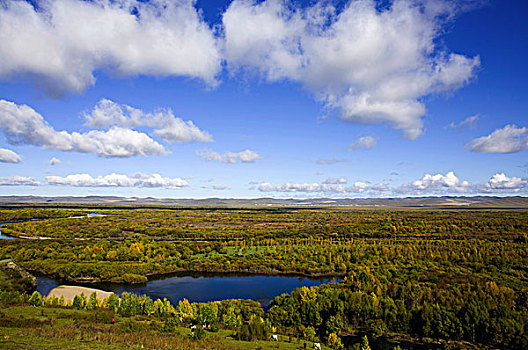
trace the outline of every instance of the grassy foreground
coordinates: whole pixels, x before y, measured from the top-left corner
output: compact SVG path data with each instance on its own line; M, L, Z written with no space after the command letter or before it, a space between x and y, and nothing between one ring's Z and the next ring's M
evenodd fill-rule
M279 341L275 342L259 340L250 342L233 339L234 331L222 329L217 332L206 331L205 337L199 341L191 338L190 328L177 327L172 334L161 333L162 322L152 317L121 317L105 311L96 311L78 310L66 308L57 308L25 306L0 307L0 349L153 349L294 349L303 349L303 342L294 338L289 343L289 338L285 336L279 336ZM142 324L141 330L137 331L133 329L136 323ZM112 325L110 321L112 316L116 322Z

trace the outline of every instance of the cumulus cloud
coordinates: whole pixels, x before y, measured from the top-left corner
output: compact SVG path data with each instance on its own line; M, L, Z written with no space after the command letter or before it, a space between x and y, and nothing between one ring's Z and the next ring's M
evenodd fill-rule
M1 80L26 78L52 96L60 96L66 92L81 93L95 82L94 71L104 70L123 76L149 75L158 76L185 76L201 79L213 87L217 82L215 76L221 71L221 59L214 34L194 6L194 0L153 0L149 1L133 0L103 0L93 1L71 0L36 0L33 4L26 1L4 1L0 7L0 76Z
M446 174L438 174L434 175L426 174L422 179L414 181L408 184L392 189L393 193L400 194L414 195L433 194L480 194L485 193L489 194L498 193L516 193L528 190L528 178L509 177L503 173L494 174L489 180L483 183L471 184L470 182L461 180L451 171Z
M473 184L468 181L459 179L452 170L444 174L426 174L422 178L403 185L391 187L384 183L380 183L372 185L367 182L362 181L358 181L351 185L345 185L344 181L340 182L334 179L320 183L298 183L272 184L268 182L263 182L256 188L262 192L295 193L304 194L342 196L358 194L365 196L403 196L444 195L450 195L461 194L465 195L488 194L524 193L528 192L528 178L522 177L509 177L503 173L498 173L492 176L488 181L479 183Z
M0 148L0 162L7 163L20 163L23 161L22 157L13 151L8 149Z
M484 184L481 188L488 192L518 192L522 190L526 190L528 187L528 178L510 177L507 176L503 173L499 173L492 176L489 181Z
M370 136L365 136L360 138L354 142L349 146L348 151L353 151L361 149L369 150L373 148L377 145L377 141L374 137Z
M153 174L149 175L140 173L129 176L129 175L113 173L105 176L92 177L90 174L72 174L65 177L55 176L47 176L46 178L48 185L56 185L80 187L128 187L151 188L159 188L159 187L175 189L188 186L188 183L184 180L180 178L171 178L163 177L158 174Z
M0 186L37 186L41 185L41 183L35 179L31 177L13 176L9 176L11 177L0 177Z
M196 152L197 156L205 160L210 161L216 161L228 164L232 164L240 162L247 163L253 163L262 158L259 154L248 149L247 150L235 153L233 152L225 152L224 154L220 154L212 150L202 150Z
M122 157L160 155L167 153L163 146L144 133L116 126L111 127L108 131L92 130L85 133L58 131L48 124L44 117L27 105L17 105L11 101L0 100L0 128L6 136L8 142L12 144L28 144L42 147L46 149L65 151L73 151L85 153L93 153L105 157Z
M476 122L480 119L480 117L478 114L471 116L458 123L452 122L446 126L446 128L451 129L457 129L461 131L465 128L472 129L476 128L475 127Z
M330 2L321 2L309 7L297 7L290 3L278 0L258 2L247 0L234 0L223 15L224 37L224 51L229 68L233 71L240 69L259 72L267 81L293 80L300 83L315 94L327 107L340 109L343 120L361 123L387 123L402 131L407 138L415 139L423 133L422 117L427 112L422 97L446 91L452 91L468 83L480 63L479 57L470 57L450 52L436 44L438 37L444 33L444 25L456 15L459 9L450 2L444 1L413 2L404 0L393 1L388 7L378 9L375 1L367 0L352 1L339 13Z
M59 164L62 162L60 160L54 157L50 159L49 164L49 165L53 165L51 166Z
M486 153L514 153L528 150L528 131L526 127L519 128L515 125L506 125L504 128L495 130L489 135L474 139L468 142L466 146L473 152Z
M407 185L402 186L399 190L404 192L408 191L421 192L439 192L443 191L460 192L467 192L472 185L467 181L462 181L455 175L453 171L451 171L445 174L437 174L435 175L427 174L422 177L422 179L416 180L411 183Z
M146 113L138 109L106 99L102 99L94 108L90 113L84 113L83 116L86 121L86 125L93 128L103 129L115 126L129 128L144 126L149 127L154 129L154 134L167 142L172 143L212 142L213 138L208 132L200 130L192 121L185 121L180 118L174 116L170 109L160 109L152 113Z
M345 177L342 177L338 178L329 178L324 181L323 184L346 184L348 181L349 180Z

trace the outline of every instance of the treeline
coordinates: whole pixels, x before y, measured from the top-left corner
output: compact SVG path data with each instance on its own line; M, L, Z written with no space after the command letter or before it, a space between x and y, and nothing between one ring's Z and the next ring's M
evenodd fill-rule
M228 300L220 302L201 304L192 304L185 300L176 305L172 305L166 300L153 300L147 297L124 293L120 299L114 294L102 300L96 297L95 293L89 296L79 295L70 301L55 297L43 298L37 291L30 295L24 293L0 291L0 332L3 340L0 344L7 344L8 348L35 348L43 345L54 348L103 348L136 349L141 348L160 349L242 349L245 345L226 338L233 333L230 329L241 330L256 319L263 320L263 310L257 302L243 300ZM189 329L191 324L198 325L190 333ZM222 328L222 333L216 333ZM29 308L24 305L34 306Z
M88 281L146 282L145 276L183 271L234 272L249 272L265 274L290 273L309 275L342 275L366 267L375 270L391 272L389 278L395 275L404 275L417 281L436 283L483 283L492 281L517 289L525 289L528 276L528 251L525 243L503 242L480 240L426 240L368 239L342 240L302 239L268 239L262 240L214 242L118 241L69 241L35 240L7 240L0 242L0 259L11 258L26 268L72 280L81 279Z
M173 305L167 300L153 300L145 295L139 296L124 292L120 299L114 294L102 300L97 298L95 293L87 297L81 294L68 303L62 298L53 297L43 298L37 291L30 296L13 292L0 292L0 304L29 304L34 306L67 307L82 310L93 310L106 309L117 315L128 317L141 315L154 317L160 320L159 331L169 334L174 333L177 327L192 327L194 336L200 338L204 336L203 329L213 332L223 329L235 330L235 337L242 340L269 339L271 333L279 333L312 341L326 343L334 349L342 349L342 344L339 335L366 333L371 337L378 337L388 333L407 334L420 339L442 340L443 344L454 343L459 345L451 348L464 348L465 341L480 348L527 349L526 322L528 315L527 293L500 286L493 282L480 286L465 285L441 286L397 278L389 282L378 279L371 271L365 269L360 272L349 274L343 283L308 288L303 287L275 298L267 312L256 302L248 300L227 300L204 303L190 303L185 299ZM119 325L126 330L139 332L144 325L131 319Z
M147 210L113 211L111 215L76 220L60 219L37 223L33 222L13 224L3 227L7 234L63 238L117 239L138 239L145 238L161 240L189 239L206 240L301 238L315 237L340 239L361 238L381 238L402 237L436 239L448 239L483 238L495 240L510 240L527 242L528 216L526 212L502 211L390 211L345 210L291 211L197 210L188 209L179 211Z
M11 210L0 210L0 223L7 222L14 222L32 220L52 219L57 218L65 218L77 215L85 215L84 211L80 210L49 209L15 209Z
M453 285L443 285L428 283L421 283L396 277L390 280L379 279L366 268L362 272L350 274L344 283L297 289L289 295L285 294L276 298L267 314L268 320L282 332L300 333L310 338L326 339L332 334L364 332L379 336L388 333L400 333L420 337L448 340L463 341L506 349L528 349L527 321L528 317L527 290L518 291L490 282L480 285L463 284Z
M71 300L66 300L63 296L59 298L53 295L45 298L37 291L33 292L31 296L23 293L0 291L0 305L14 305L27 304L37 307L58 307L73 308L79 310L95 310L106 309L117 315L128 317L141 315L159 318L162 322L161 331L165 333L174 333L176 327L192 327L201 331L206 330L216 332L221 328L226 329L237 330L235 336L241 340L267 340L273 328L269 320L265 318L264 310L258 302L251 300L233 299L203 303L191 303L186 299L180 300L177 305L172 305L167 298L154 300L145 295L137 295L125 292L119 297L113 293L104 299L98 298L95 292L88 296L83 294L77 295ZM130 321L124 325L130 327ZM135 325L136 328L142 325ZM205 334L201 333L200 337Z

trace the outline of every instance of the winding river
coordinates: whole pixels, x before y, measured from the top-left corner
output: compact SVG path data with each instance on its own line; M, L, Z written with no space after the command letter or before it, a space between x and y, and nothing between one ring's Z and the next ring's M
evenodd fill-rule
M7 235L2 235L1 228L2 225L10 224L12 222L3 222L5 223L0 223L0 239L13 239L13 237L5 236Z

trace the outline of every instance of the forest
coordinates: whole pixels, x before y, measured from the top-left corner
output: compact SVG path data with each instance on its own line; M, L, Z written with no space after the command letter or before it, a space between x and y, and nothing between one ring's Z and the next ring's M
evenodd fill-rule
M272 332L309 341L319 341L335 349L361 346L346 343L350 337L367 335L369 339L397 337L441 345L433 348L476 348L528 349L528 212L524 210L474 210L303 208L189 208L105 210L40 209L33 214L27 209L0 210L0 222L27 221L2 225L2 234L33 239L0 240L0 259L12 259L28 270L76 282L102 282L142 283L159 275L176 272L239 272L259 274L292 274L308 276L339 276L342 282L308 288L304 287L276 297L267 309L252 301L228 301L190 304L184 300L174 306L143 296L124 294L120 300L98 301L88 296L69 305L59 300L42 300L41 296L20 294L20 291L1 291L0 302L6 305L36 305L83 310L106 310L134 322L145 324L140 317L149 317L163 329L186 327L192 324L205 324L206 334L228 330L239 340L266 340ZM86 213L97 213L105 216L87 217Z

